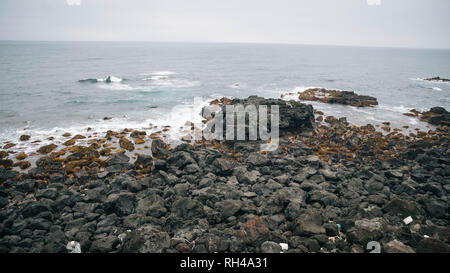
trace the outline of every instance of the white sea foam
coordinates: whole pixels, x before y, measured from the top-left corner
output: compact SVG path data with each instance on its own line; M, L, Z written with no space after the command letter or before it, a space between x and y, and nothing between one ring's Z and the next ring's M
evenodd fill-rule
M152 76L149 78L142 79L145 80L154 80L156 81L169 79L169 77L167 76L160 75L156 76Z
M424 79L420 78L410 78L410 80L417 81L426 81Z
M144 76L166 76L175 75L178 73L171 71L155 71L153 72L146 73L142 73L139 75Z
M184 88L200 86L202 82L189 80L184 78L174 77L173 76L179 74L172 71L155 71L148 73L141 73L140 76L146 76L141 80L149 83L148 87L152 89L159 88Z
M209 105L211 98L206 99L197 97L175 106L170 110L170 112L160 116L160 117L153 121L153 124L164 126L170 126L173 128L178 128L182 126L187 122L191 122L199 126L202 124L203 119L201 115L201 111L203 107Z
M364 110L360 108L356 107L352 107L354 111L366 114L367 115L368 115L372 116L373 114L373 112L371 112L368 110Z
M173 145L181 143L181 137L190 133L186 124L188 122L194 123L197 128L203 128L201 111L203 107L208 105L211 100L223 96L217 94L216 96L205 98L196 98L175 106L171 110L149 109L147 115L152 118L145 118L146 113L143 113L144 118L138 119L134 117L130 118L126 116L118 117L114 117L109 120L97 119L93 119L63 127L56 127L48 129L44 128L35 128L23 129L12 131L1 131L0 138L4 144L10 142L17 144L12 150L28 153L36 152L39 147L52 143L62 147L62 143L69 139L61 135L68 132L73 136L79 134L86 136L102 136L109 130L116 131L120 131L126 128L133 130L144 130L149 134L160 130L165 126L170 126L168 131L162 133L164 140ZM23 134L31 135L31 139L26 142L19 142L18 139ZM88 139L77 140L77 144L86 145L89 140ZM41 141L37 143L31 143L37 140ZM48 140L51 135L54 139Z
M185 79L179 78L171 78L167 76L150 76L152 77L142 79L145 81L147 81L150 83L150 87L155 88L161 87L174 88L184 88L200 86L202 82L198 81L193 81Z
M323 87L307 86L298 86L289 91L290 93L294 92L296 93L305 91L309 89L317 88L321 88ZM332 89L335 90L339 90L337 89Z
M401 113L401 114L409 112L412 108L405 107L404 105L397 106L385 105L379 105L374 107L383 110L385 110L393 112Z
M304 86L298 86L294 88L288 91L289 92L281 91L281 93L282 93L280 97L281 99L289 101L290 100L299 101L298 94L300 92L313 88L318 88L316 87L311 87L313 86L308 87Z
M118 77L111 76L110 78L111 82L121 82L124 80L122 78L118 78Z
M323 88L325 87L309 86L297 86L287 92L283 91L281 95L281 99L286 100L294 100L299 101L298 94L309 89L322 88ZM333 88L330 89L333 90L342 91L341 89ZM327 88L325 88L325 89L329 89ZM310 103L312 102L307 102Z
M242 86L238 83L234 83L234 84L228 86L231 88L236 89L240 89L241 87Z
M127 84L119 83L112 83L110 84L102 84L98 85L99 88L113 90L118 91L122 90L126 91L137 90L142 89L138 87L133 87Z

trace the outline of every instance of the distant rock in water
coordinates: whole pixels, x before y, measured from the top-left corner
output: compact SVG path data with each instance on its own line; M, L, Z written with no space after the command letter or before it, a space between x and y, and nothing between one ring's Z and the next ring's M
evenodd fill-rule
M450 79L448 79L437 77L433 77L431 78L423 79L426 81L430 81L445 82L450 82Z
M84 80L79 80L80 83L97 83L98 81L98 79L82 79Z
M112 76L107 76L107 77L103 79L99 79L91 78L79 80L80 83L97 83L101 82L105 83L122 82L123 80L124 79Z
M450 114L445 108L441 107L434 107L429 110L430 111L421 112L415 109L411 109L409 113L404 113L404 115L412 117L417 117L421 120L437 126L450 126Z
M357 94L352 91L347 91L329 90L322 88L312 88L299 93L299 100L316 101L333 104L336 103L345 105L349 105L359 107L368 107L378 105L378 101L375 97L360 95Z

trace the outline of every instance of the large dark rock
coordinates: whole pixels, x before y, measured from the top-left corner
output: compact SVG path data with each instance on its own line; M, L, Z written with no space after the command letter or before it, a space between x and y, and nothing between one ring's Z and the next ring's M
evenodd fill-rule
M135 166L142 168L151 167L153 163L153 159L152 156L143 154L139 154L135 162Z
M123 153L118 153L108 158L105 162L108 165L106 166L118 165L125 164L129 162L130 158L126 155Z
M128 233L124 239L120 251L126 253L163 253L166 249L170 247L170 238L168 234L159 230L155 228L151 225L146 225L139 228L135 231Z
M153 157L155 157L159 159L163 158L167 158L170 155L168 145L163 141L159 139L154 139L151 144L151 149Z
M90 249L90 252L97 253L106 253L110 252L114 250L115 246L117 246L120 240L116 237L118 236L111 235L110 236L104 237L96 240L92 242Z
M423 214L423 210L421 208L416 202L408 200L398 198L394 198L394 199L387 203L385 207L383 209L387 212L394 215L399 215L403 217L421 215Z
M214 172L219 175L227 175L231 173L232 171L233 165L232 161L221 157L222 158L218 158L213 161L212 165L214 168Z
M445 108L441 107L433 107L428 111L421 113L420 118L422 120L434 125L449 126L450 126L450 112L448 112Z
M45 239L45 244L42 250L42 252L47 253L66 253L66 248L67 240L65 235L63 231L59 230L55 230L55 231L50 232Z
M40 203L30 202L23 206L22 214L25 218L30 217L32 217L42 212L49 211L51 211L51 207L44 203Z
M153 195L147 196L139 200L138 201L136 209L136 212L141 214L150 216L158 218L165 215L167 213L167 209L165 207L165 202L163 198L156 194L151 194Z
M441 218L447 215L448 217L448 204L447 204L443 202L439 202L435 200L427 200L426 203L426 209L429 215L436 218Z
M255 96L251 96L246 99L234 99L228 102L229 105L244 105L242 106L254 105L258 111L260 105L264 105L267 106L267 124L263 124L262 127L271 128L271 106L277 105L279 108L280 121L279 119L279 132L281 136L291 133L298 133L311 130L314 122L314 115L312 106L295 101L287 101L280 99L266 99L262 97ZM227 116L226 105L222 105L221 110L223 114L224 128L224 139L226 135L226 122ZM249 121L246 113L245 135L247 140L249 139L248 134ZM236 123L234 127L235 139L236 139L237 126ZM206 108L204 108L202 113L207 113ZM260 139L259 133L257 138ZM258 119L258 127L259 125L259 117Z
M225 219L236 214L241 208L242 206L242 202L239 200L225 200L225 201L218 203L217 206L221 212L223 219Z
M34 187L35 187L36 181L31 179L28 179L23 181L15 183L15 189L21 192L27 193L33 191Z
M246 162L252 166L259 167L266 166L270 164L270 159L266 158L268 157L256 152L250 154L247 159Z
M183 198L178 199L173 203L172 210L177 216L186 219L198 217L202 217L204 214L203 205L198 201L187 197L183 197Z
M301 236L309 236L319 234L324 234L327 232L323 226L322 228L323 221L323 217L318 211L308 210L303 213L295 220L294 225L294 234Z
M58 191L56 189L50 188L49 189L41 190L37 192L35 196L38 198L45 198L53 200L56 200L59 195Z
M121 216L125 216L130 214L134 212L135 202L136 198L134 194L126 192L122 192L120 193L116 193L110 194L106 200L105 205L105 209L110 212L114 212L118 215Z
M374 218L369 220L365 219L356 221L354 226L348 230L347 234L347 238L350 242L355 243L363 244L364 245L371 241L377 241L383 237L383 233L385 224L382 218Z
M10 159L0 159L0 168L11 169L13 166L14 162Z
M415 253L413 249L409 246L404 244L401 242L397 240L392 240L384 245L383 250L383 252L388 253Z
M174 164L176 166L180 169L182 169L186 166L190 164L194 164L196 165L197 163L193 158L190 153L183 151L178 151L173 153L172 153L168 159L167 160L170 164Z
M280 253L282 249L280 245L274 242L270 241L265 241L261 246L261 252L264 253Z
M254 246L260 246L263 242L268 241L269 241L271 237L269 228L267 226L261 218L257 216L256 216L246 222L243 227L241 231L241 235L243 240L248 244Z
M438 240L430 238L426 238L422 240L421 240L418 245L417 250L418 253L450 253L450 246Z
M4 168L0 167L0 183L1 183L9 179L11 179L15 177L18 173L18 172L12 170L8 170Z
M8 198L6 197L0 196L0 208L2 208L8 204Z

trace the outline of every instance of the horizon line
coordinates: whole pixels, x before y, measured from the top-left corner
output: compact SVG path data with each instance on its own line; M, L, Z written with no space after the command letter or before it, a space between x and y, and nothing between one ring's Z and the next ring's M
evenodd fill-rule
M165 41L143 40L34 40L18 39L14 40L8 39L0 39L0 42L73 42L110 43L175 43L206 44L244 44L267 45L285 45L308 46L319 46L342 47L378 48L395 49L401 49L434 50L450 50L450 47L447 48L443 47L418 47L396 46L389 46L367 45L336 44L328 44L302 43L280 42L236 42L214 41L171 41L169 40Z

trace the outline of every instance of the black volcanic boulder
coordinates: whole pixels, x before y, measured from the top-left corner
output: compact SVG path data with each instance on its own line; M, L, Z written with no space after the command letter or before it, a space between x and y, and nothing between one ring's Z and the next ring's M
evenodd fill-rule
M429 111L421 113L420 119L434 125L449 126L450 126L450 114L447 110L442 107L434 107L429 110Z
M418 243L417 249L417 253L450 253L450 247L446 244L436 239L430 238L426 238L422 240Z
M169 146L163 141L159 139L154 139L151 144L151 146L152 156L158 158L166 158L170 155L169 150Z
M137 166L141 168L151 167L153 163L153 159L151 155L139 154L135 162L135 166Z
M125 253L162 253L170 247L171 239L168 233L161 231L152 225L150 224L145 224L137 229L127 233L119 250L120 252Z
M394 198L394 199L387 203L383 209L385 211L388 213L395 215L401 215L402 217L406 217L410 215L414 216L419 215L423 215L423 212L421 208L416 202L408 200L398 198Z
M128 156L123 153L118 153L108 158L105 162L107 166L118 165L126 164L128 163L130 159Z
M226 134L226 118L227 116L226 105L242 105L245 107L253 104L259 112L259 106L263 105L267 106L267 124L265 125L270 131L271 125L271 106L277 105L279 108L280 121L279 119L279 132L281 137L290 133L294 134L312 130L314 119L313 107L296 101L287 101L280 99L266 99L262 97L255 96L251 96L245 99L239 99L227 100L226 103L220 104L214 104L220 106L223 114L224 130L224 138ZM246 122L245 126L246 130L246 139L248 139L249 116L246 112ZM236 123L234 127L235 137L236 137L237 126ZM257 124L259 128L259 113ZM260 138L259 133L258 135L258 141ZM202 112L205 113L205 107Z
M125 192L122 192L118 193L113 193L108 196L105 203L104 202L104 207L105 211L109 212L113 212L117 214L115 215L122 216L126 216L132 213L133 213L135 207L136 199L135 195L131 193Z

